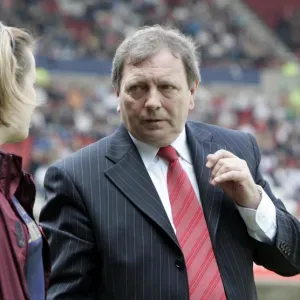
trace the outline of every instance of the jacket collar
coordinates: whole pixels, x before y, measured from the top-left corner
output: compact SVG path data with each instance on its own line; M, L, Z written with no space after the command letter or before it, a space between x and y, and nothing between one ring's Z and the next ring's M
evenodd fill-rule
M16 155L3 152L0 152L0 188L2 193L4 194L7 199L11 199L15 192L20 180L21 174L22 162L22 158Z
M22 172L22 157L17 155L0 151L0 192L10 201L12 200L13 196L15 196L28 213L32 216L32 211L36 192L34 184L31 175Z

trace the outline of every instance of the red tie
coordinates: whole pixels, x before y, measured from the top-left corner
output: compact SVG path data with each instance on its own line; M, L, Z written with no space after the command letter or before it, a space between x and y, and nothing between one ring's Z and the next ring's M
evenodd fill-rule
M172 212L173 220L176 230L176 235L184 256L188 278L190 300L224 300L226 297L223 285L213 250L204 214L190 181L186 173L179 162L177 154L175 150L171 145L160 149L157 155L169 162L167 177L167 183Z

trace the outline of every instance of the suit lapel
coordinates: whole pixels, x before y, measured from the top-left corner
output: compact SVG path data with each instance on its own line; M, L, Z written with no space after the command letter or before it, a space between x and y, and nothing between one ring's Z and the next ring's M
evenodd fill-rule
M111 145L106 154L107 158L115 163L111 168L105 171L106 175L119 190L140 210L155 223L178 245L177 239L161 201L157 192L137 150L126 129L121 125L112 139Z
M167 216L158 194L146 169L139 154L126 129L121 125L112 139L111 145L106 154L107 158L115 163L111 168L105 171L106 175L119 190L140 210L155 223L178 245L176 236ZM215 242L222 204L223 192L220 188L209 185L210 171L206 166L206 156L219 150L225 147L213 142L212 141L212 134L199 123L187 122L186 128L187 138L192 158L200 195L202 205L208 227L213 245L215 245Z
M187 138L192 158L200 194L201 202L213 245L215 245L217 231L222 204L223 192L220 188L214 187L209 183L210 171L206 166L206 158L208 154L215 152L222 148L219 144L212 142L212 134L201 125L201 123L196 123L188 122L186 126Z

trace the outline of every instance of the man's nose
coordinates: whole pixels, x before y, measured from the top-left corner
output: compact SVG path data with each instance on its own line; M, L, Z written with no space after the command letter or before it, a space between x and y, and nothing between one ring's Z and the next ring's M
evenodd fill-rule
M161 108L162 104L161 103L161 96L159 92L156 88L151 88L149 92L145 103L145 107L150 110L156 110L160 108Z

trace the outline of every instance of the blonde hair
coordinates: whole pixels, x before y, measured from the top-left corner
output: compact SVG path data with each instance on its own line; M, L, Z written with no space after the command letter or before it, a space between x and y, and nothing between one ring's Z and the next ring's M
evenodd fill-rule
M22 90L24 79L30 68L30 60L28 50L32 51L34 46L34 38L25 30L13 27L7 27L0 22L0 126L4 126L9 127L10 125L8 121L10 119L9 116L18 107L17 105L18 101L24 102L30 104L29 100L23 95Z

